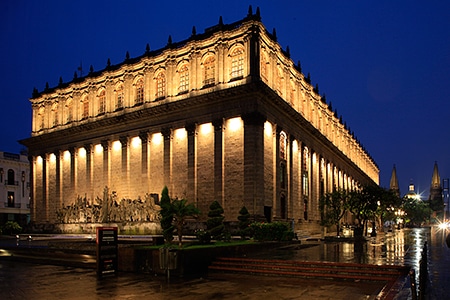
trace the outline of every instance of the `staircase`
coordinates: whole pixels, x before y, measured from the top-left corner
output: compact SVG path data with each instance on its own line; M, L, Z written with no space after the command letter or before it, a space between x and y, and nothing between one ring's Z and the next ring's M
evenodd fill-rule
M404 286L410 271L410 267L396 266L384 266L350 263L299 261L260 259L247 258L225 257L218 257L209 267L210 273L217 272L239 273L244 274L275 276L282 276L302 278L331 279L360 281L378 281L387 282L377 299L393 299L394 295Z

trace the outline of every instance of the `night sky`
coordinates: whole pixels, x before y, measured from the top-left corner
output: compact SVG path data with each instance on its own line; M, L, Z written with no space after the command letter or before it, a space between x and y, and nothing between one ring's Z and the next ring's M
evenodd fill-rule
M280 45L285 49L289 45L292 61L300 61L305 75L310 73L313 85L319 84L320 93L324 94L380 167L380 185L388 188L392 169L395 163L402 194L407 193L409 183L413 182L424 198L428 196L434 163L438 162L441 179L450 178L450 140L449 131L450 95L450 1L387 0L383 1L296 1L272 0L247 2L240 0L216 1L98 1L88 0L66 1L49 1L0 0L0 64L2 68L0 84L0 151L17 153L23 148L17 141L29 137L31 130L31 106L29 101L34 87L42 91L48 81L50 88L57 85L61 76L64 82L73 80L74 73L81 64L85 76L91 64L95 70L105 69L108 57L113 65L124 61L127 50L134 57L144 54L147 42L153 50L166 46L170 34L174 42L190 37L194 25L199 34L206 28L217 24L221 15L224 23L232 23L245 17L251 4L254 12L259 6L263 24L271 32L275 27Z

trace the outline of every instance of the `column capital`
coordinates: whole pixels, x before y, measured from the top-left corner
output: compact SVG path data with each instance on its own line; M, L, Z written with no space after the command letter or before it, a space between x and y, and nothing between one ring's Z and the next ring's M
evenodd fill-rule
M243 120L245 125L256 125L263 126L265 121L266 121L267 117L259 112L255 111L254 112L246 113L243 114L242 117Z
M139 132L139 138L141 139L141 143L144 144L146 144L148 142L149 132L148 130L144 130Z
M215 131L221 131L223 128L223 120L221 117L220 119L216 119L212 121L212 125L214 126Z
M192 136L195 135L196 127L197 127L195 123L189 123L185 125L185 128L188 134L188 136Z

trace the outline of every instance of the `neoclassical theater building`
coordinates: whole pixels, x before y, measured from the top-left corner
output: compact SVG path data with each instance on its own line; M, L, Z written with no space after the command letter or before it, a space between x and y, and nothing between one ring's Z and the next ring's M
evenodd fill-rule
M261 22L259 8L254 14L250 7L247 16L232 24L219 23L199 33L193 28L191 37L179 42L172 42L170 36L164 49L152 50L148 46L141 56L133 58L127 54L124 62L114 65L108 60L104 69L95 72L92 67L86 76L74 76L73 80L41 91L34 90L32 100L32 136L20 142L28 147L32 171L32 194L31 217L35 223L50 223L118 221L154 221L152 214L141 210L152 210L164 186L168 187L171 198L183 198L196 205L203 213L199 220L206 220L210 205L215 199L223 205L226 221L236 221L239 211L244 205L254 217L268 221L285 220L295 223L296 229L305 226L320 226L319 197L335 189L352 189L369 184L379 184L379 170L375 162L300 69L290 58L290 53L278 44L275 32L269 33ZM96 207L104 212L88 214L86 207ZM111 216L113 207L120 207L122 212ZM105 218L105 207L109 204L109 210ZM72 210L69 217L63 210Z

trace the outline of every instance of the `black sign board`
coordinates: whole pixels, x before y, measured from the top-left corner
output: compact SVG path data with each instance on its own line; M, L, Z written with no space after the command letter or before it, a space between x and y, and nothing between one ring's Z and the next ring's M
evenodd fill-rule
M97 259L97 273L99 276L108 275L115 275L118 270L118 227L97 227L96 230Z

